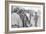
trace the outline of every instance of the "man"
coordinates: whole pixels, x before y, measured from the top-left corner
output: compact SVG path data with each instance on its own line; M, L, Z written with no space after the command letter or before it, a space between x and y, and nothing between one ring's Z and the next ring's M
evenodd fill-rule
M25 13L25 17L24 22L25 20L25 26L27 27L31 27L32 25L30 22L30 14L29 13Z
M11 15L11 21L12 27L17 28L24 26L22 25L22 21L20 17L17 13L18 12L13 12Z
M36 28L37 26L38 21L39 15L38 17L37 12L35 12L35 16L34 19Z

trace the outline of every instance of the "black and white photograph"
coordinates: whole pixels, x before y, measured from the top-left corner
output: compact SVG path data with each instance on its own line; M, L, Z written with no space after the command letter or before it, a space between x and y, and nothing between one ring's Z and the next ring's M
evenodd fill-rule
M37 27L39 26L40 28L40 21L41 23L40 19L41 21L40 16L41 14L39 9L38 12L34 10L29 9L32 7L30 7L24 6L26 7L20 6L12 6L11 10L12 8L11 13L11 26L12 28L16 28L27 27L34 27L32 26Z
M9 29L10 31L23 30L31 30L35 29L33 30L38 29L42 29L43 27L43 5L38 5L40 4L37 5L33 4L35 5L31 4L9 4Z

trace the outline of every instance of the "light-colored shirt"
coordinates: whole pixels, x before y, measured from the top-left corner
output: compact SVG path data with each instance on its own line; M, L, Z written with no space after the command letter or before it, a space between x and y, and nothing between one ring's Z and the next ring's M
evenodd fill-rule
M20 17L17 13L12 13L11 18L11 24L13 25L17 24L15 25L19 25L17 26L16 27L20 26L18 27L22 27L23 25L22 26L22 21Z

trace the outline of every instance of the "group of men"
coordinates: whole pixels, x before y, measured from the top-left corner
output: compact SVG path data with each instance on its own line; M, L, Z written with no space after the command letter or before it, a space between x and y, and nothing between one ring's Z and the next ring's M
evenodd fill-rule
M12 27L16 28L25 27L31 27L32 25L31 20L32 22L31 17L32 17L31 13L29 13L23 10L24 9L18 9L18 7L16 11L15 9L14 11L11 15L11 19ZM36 14L35 17L32 19L35 19L35 25L33 26L37 26L38 16L37 17L37 12L34 13Z

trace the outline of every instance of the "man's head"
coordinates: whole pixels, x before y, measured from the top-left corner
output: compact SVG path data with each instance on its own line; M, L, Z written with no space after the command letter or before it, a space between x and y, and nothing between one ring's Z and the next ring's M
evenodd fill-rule
M19 9L18 7L16 8L14 8L14 12L16 13Z

